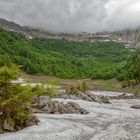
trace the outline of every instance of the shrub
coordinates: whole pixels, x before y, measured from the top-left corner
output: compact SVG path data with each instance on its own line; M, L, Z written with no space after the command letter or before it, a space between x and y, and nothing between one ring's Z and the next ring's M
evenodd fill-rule
M10 121L14 126L15 129L18 129L18 127L24 125L25 120L28 118L29 113L28 108L30 104L30 102L32 98L32 89L29 87L22 87L19 85L12 85L10 82L11 79L15 78L19 75L19 71L17 67L14 66L14 67L7 68L9 67L4 67L0 68L0 113L1 111L0 120L1 124L5 123L4 122L4 120Z
M78 91L85 92L89 89L87 84L84 82L83 83L78 85L79 86L72 86L66 90L66 93L71 94L76 94Z
M34 95L39 96L45 96L56 97L56 94L57 90L53 87L44 88L43 86L37 86L33 88L32 87L32 91Z

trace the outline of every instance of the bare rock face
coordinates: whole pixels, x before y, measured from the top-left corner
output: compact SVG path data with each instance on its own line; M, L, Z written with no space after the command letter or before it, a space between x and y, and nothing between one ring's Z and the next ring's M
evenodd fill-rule
M88 112L80 107L78 104L71 102L69 102L66 104L56 101L53 100L49 97L43 96L39 96L41 97L35 97L33 103L32 107L31 107L30 111L34 113L40 113L55 114L87 114Z
M134 105L129 108L137 109L140 109L140 105Z
M97 102L101 104L104 103L110 103L108 98L104 97L100 97L96 95L94 95L88 92L84 93L79 91L78 92L74 94L70 94L64 93L59 95L60 98L67 99L74 99L75 101L75 99L79 100L83 100L93 102Z

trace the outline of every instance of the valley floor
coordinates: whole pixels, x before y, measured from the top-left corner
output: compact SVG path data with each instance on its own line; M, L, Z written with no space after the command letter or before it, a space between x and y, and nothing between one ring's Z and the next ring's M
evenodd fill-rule
M55 84L62 87L64 89L66 89L73 85L76 86L77 84L77 86L83 82L86 82L90 90L100 90L105 91L103 90L112 91L117 91L121 92L134 93L134 95L137 91L138 92L140 93L140 85L136 87L133 88L131 87L122 88L122 84L124 83L118 81L114 79L106 80L98 80L94 79L96 80L86 79L61 79L56 77L50 76L38 76L27 74L22 72L21 77L22 78L26 80L27 82L36 83L51 84Z
M71 101L77 103L83 108L90 112L88 115L80 115L62 114L64 115L56 114L52 115L42 114L36 114L40 121L40 125L30 127L15 133L9 133L1 135L0 136L0 140L140 140L140 110L136 109L130 108L130 106L135 105L140 105L140 100L138 99L129 99L111 100L111 104L101 104L93 102L89 102L80 100L60 99L53 99L56 100L66 103L66 102ZM98 91L99 92L92 92L94 93L102 95L115 96L119 94L117 92L113 92L103 91L102 92Z

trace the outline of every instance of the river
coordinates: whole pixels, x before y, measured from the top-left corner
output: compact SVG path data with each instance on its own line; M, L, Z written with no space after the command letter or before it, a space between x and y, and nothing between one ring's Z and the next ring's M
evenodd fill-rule
M90 113L86 115L68 114L61 114L63 115L55 114L36 114L38 118L40 121L39 125L34 126L27 128L24 129L18 132L10 133L8 133L0 135L0 140L140 140L140 110L130 108L130 106L135 105L140 105L140 100L136 99L132 99L110 100L111 104L101 104L93 102L90 102L79 100L54 99L65 103L69 101L75 102L77 103L82 107L90 112ZM106 92L98 92L99 95L104 94L112 96L117 96L115 95L119 93L114 92L110 92L104 91Z

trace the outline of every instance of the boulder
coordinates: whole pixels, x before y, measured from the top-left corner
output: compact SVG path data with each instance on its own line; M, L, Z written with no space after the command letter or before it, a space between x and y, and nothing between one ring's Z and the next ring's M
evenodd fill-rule
M34 99L32 107L30 109L31 112L36 113L40 113L44 112L42 113L53 114L87 114L88 112L80 107L78 104L71 102L69 102L65 104L64 103L53 100L51 98L40 96L41 97L37 97Z
M34 97L32 104L32 107L35 108L40 109L40 110L44 108L45 108L46 104L46 102L50 101L50 97L46 96L41 96L37 97Z
M10 120L4 120L3 126L3 130L11 132L14 132L15 130L15 126L14 122L13 122Z
M140 105L134 105L129 108L137 109L140 109Z
M79 96L78 98L75 94L71 95L73 94L62 93L64 94L60 94L58 97L65 99L68 99L79 100Z
M112 100L113 99L117 100L124 99L132 99L136 98L134 94L130 94L124 93L122 95L114 96L110 97L112 96L108 97L108 98Z
M69 102L65 105L76 109L81 109L80 105L76 104L78 103L71 102Z
M26 126L26 127L33 126L33 125L37 125L39 122L39 121L36 116L32 115L31 114L25 122Z
M65 114L68 113L66 114L70 113L68 112L75 113L69 110L71 109L69 109L64 106L62 104L59 108L59 113L61 114ZM56 111L56 113L57 113L57 112Z
M110 104L109 98L107 97L101 96L103 97L99 97L101 98L103 103Z
M91 101L92 102L93 101L92 97L91 99L89 95L79 91L80 92L77 92L76 96L77 94L77 98L78 96L80 100L81 99L87 101Z
M70 94L64 93L59 95L58 97L61 98L68 99L79 100L83 100L93 102L97 102L101 104L102 103L110 103L108 98L106 97L102 97L92 94L89 92L84 93L80 91L78 91L78 92L74 94Z

